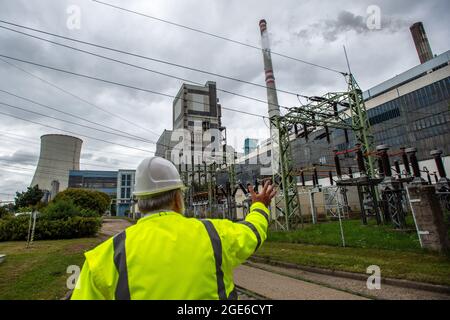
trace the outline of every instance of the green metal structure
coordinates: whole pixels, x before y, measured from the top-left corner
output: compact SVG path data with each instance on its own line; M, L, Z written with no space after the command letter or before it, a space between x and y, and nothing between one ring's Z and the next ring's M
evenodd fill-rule
M309 97L309 103L298 107L290 108L286 114L279 116L275 116L270 119L273 127L277 128L279 157L279 170L274 170L274 181L280 185L280 194L275 201L276 210L275 217L275 225L282 230L296 229L302 221L297 184L297 178L295 174L290 141L299 136L307 136L309 132L322 128L328 133L328 128L346 129L354 132L356 140L361 146L366 164L368 178L375 177L374 160L371 154L374 150L374 140L371 134L370 125L362 93L352 74L347 75L348 91L328 93L321 97ZM272 147L277 147L275 140Z

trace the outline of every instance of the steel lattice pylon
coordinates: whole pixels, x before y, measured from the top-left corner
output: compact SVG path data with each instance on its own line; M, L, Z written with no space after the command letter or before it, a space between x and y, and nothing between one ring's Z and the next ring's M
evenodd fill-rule
M374 140L371 134L370 125L362 93L362 92L351 73L347 78L349 91L329 93L321 97L309 97L310 103L299 107L291 108L284 116L275 116L271 118L271 127L276 128L275 132L279 137L272 136L273 149L277 149L279 153L278 158L279 166L278 170L274 170L274 180L282 186L282 194L276 199L276 223L284 230L288 230L298 224L298 220L301 216L297 186L297 179L294 172L290 142L292 136L299 136L298 125L303 126L303 130L301 134L306 135L311 131L324 127L328 133L328 128L348 129L354 132L357 143L361 145L367 170L368 179L375 177L374 160L371 154L374 150Z
M364 101L363 95L362 91L354 78L352 74L349 74L348 87L349 97L348 101L350 104L352 120L352 126L357 140L361 147L364 156L365 166L367 169L367 173L370 178L375 177L375 166L374 159L371 153L375 149L374 142L374 138L371 132L371 127Z
M279 130L277 132L278 134L279 164L278 168L274 172L273 178L276 183L281 184L281 195L276 197L275 202L276 211L275 214L275 223L282 229L288 231L291 227L295 227L302 218L299 201L299 197L297 187L297 179L294 174L294 169L289 134L289 127L282 122L283 118L276 116L271 119L271 125Z

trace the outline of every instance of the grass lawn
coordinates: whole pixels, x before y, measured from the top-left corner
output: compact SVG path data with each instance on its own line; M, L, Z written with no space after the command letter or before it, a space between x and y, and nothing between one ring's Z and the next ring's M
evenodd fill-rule
M81 267L84 261L83 253L102 241L100 238L85 238L81 239L44 241L36 241L30 248L26 249L26 242L0 242L0 253L7 255L6 260L0 264L0 299L60 299L64 297L68 291L66 284L67 278L71 275L66 272L68 265L77 265Z
M368 266L373 265L378 265L381 269L381 275L386 277L404 279L439 284L450 285L450 257L431 253L367 248L345 248L333 246L315 245L288 243L267 242L254 254L257 256L285 262L294 263L300 265L324 268L334 270L339 270L352 272L365 273Z
M396 230L390 225L376 225L375 221L370 221L368 225L362 225L361 220L343 220L343 227L346 247L387 249L396 250L421 251L419 240L411 216L407 218L408 231L402 231ZM317 225L308 224L302 229L290 232L284 232L270 231L268 237L267 241L271 242L294 243L313 244L335 246L341 246L342 242L339 223L337 221L315 224Z

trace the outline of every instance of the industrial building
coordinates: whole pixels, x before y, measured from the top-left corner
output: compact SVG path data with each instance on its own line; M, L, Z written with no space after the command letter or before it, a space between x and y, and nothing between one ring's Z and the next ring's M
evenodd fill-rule
M76 137L58 134L49 134L41 136L40 155L34 176L31 183L31 186L38 185L40 189L50 191L52 190L52 182L54 186L57 180L59 191L63 191L68 187L69 171L72 170L80 170L80 154L83 141Z
M84 170L71 170L69 173L69 179L68 188L79 188L99 191L108 194L112 200L112 205L115 205L116 209L116 216L125 216L127 211L131 211L132 197L134 188L135 174L135 170L102 171Z
M221 106L217 97L216 82L208 81L205 86L201 86L188 84L183 84L177 94L173 102L173 130L164 130L157 143L155 155L174 161L172 153L173 148L179 143L180 133L184 131L190 135L184 138L189 150L184 150L186 158L189 151L190 151L190 159L186 159L182 162L189 165L194 164L200 164L210 159L205 159L203 152L206 148L212 144L216 150L222 149L226 139L226 128L222 126L221 116L222 118Z
M371 131L375 139L375 145L387 144L394 150L398 150L403 147L415 146L418 150L417 156L422 168L428 169L432 174L436 169L430 151L437 149L442 149L444 156L444 163L448 171L450 169L450 50L440 55L435 57L364 92L363 94L371 127ZM343 151L355 147L355 138L352 132L336 129L330 132L330 143L326 138L326 133L324 129L320 129L309 134L307 138L303 137L299 138L292 137L292 149L295 168L307 168L315 164L326 165L333 165L334 150ZM239 159L237 163L255 163L257 157L263 154L270 157L271 149L270 139L261 143L257 150ZM350 157L348 162L343 159L344 164L351 162ZM306 180L310 180L311 176L306 175ZM322 179L325 185L328 179Z

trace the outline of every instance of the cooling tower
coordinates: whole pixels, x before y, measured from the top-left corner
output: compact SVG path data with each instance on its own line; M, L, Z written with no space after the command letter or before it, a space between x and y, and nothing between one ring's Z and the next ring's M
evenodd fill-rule
M51 191L52 189L52 181L59 181L59 192L64 190L68 187L69 170L79 170L80 164L80 159L81 147L83 142L81 139L74 137L65 135L53 134L50 134L41 136L41 142L40 155L36 170L32 181L31 186L39 185L39 189Z

